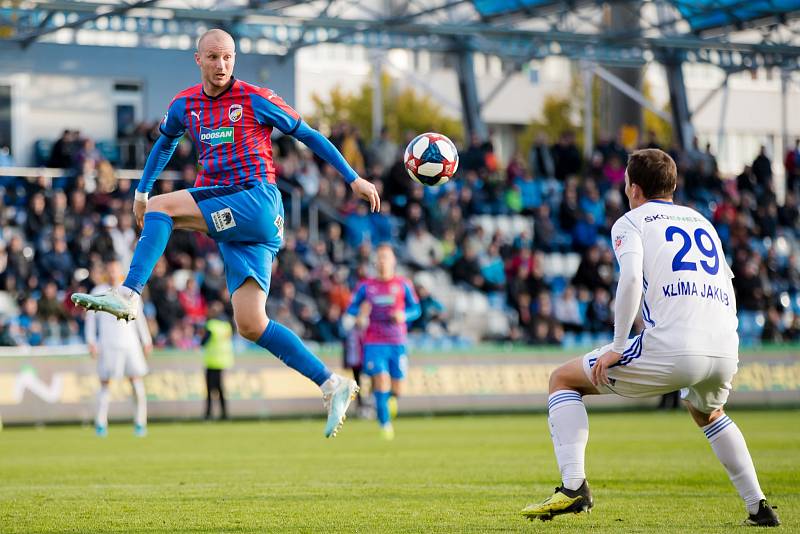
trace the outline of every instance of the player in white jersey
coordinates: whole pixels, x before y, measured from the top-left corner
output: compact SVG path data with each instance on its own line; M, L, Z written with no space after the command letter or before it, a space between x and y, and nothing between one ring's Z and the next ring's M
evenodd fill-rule
M91 356L97 360L97 370L101 385L98 395L97 410L95 422L96 435L106 437L108 430L108 413L110 398L109 384L111 379L128 377L132 387L135 404L134 434L143 438L146 434L147 411L143 377L149 371L144 357L152 351L152 340L143 311L140 309L136 319L130 323L120 320L109 314L90 311L86 313L85 328L86 340ZM105 265L109 284L102 284L95 287L92 293L97 294L119 286L124 278L120 263L116 261L110 261Z
M781 523L762 492L742 432L723 411L737 367L738 349L736 306L729 268L718 236L712 224L695 210L671 203L677 180L676 165L669 155L654 148L632 153L626 172L626 193L632 209L613 225L611 239L621 269L615 303L614 342L561 366L550 377L548 407L550 431L563 484L544 502L527 506L522 512L525 517L548 520L559 514L587 511L594 505L584 471L585 446L588 440L588 417L581 397L594 394L616 394L628 397L655 396L680 389L692 417L702 429L744 502L749 514L745 524L759 526L776 526ZM628 339L640 303L645 329L639 336Z

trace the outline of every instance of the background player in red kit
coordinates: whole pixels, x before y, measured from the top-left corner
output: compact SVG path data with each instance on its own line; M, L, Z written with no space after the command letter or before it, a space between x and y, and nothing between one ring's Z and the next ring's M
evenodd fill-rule
M392 440L394 434L389 407L389 400L391 393L399 396L402 380L406 377L407 367L406 342L407 332L407 323L414 320L420 316L420 307L418 298L409 280L395 274L396 260L394 252L390 245L384 244L378 247L376 253L377 277L360 282L346 313L350 318L358 314L362 303L366 302L370 305L369 322L364 339L364 354L363 371L372 378L377 417L384 437Z
M373 212L380 208L380 200L374 186L358 176L332 144L318 132L307 125L296 112L271 90L234 79L235 45L233 38L221 29L207 31L198 41L195 60L200 69L202 82L181 92L173 99L160 126L161 135L149 156L136 192L134 211L137 222L143 228L128 275L122 287L99 295L73 294L72 301L88 309L108 312L122 319L131 320L137 315L139 297L174 228L205 232L217 241L224 263L237 329L242 336L257 343L320 386L328 413L325 436L335 435L344 421L346 410L358 389L355 382L332 373L302 342L291 330L267 318L265 306L269 290L271 267L283 238L283 205L277 188L270 136L274 127L301 141L340 172L356 194L369 202ZM156 178L166 165L184 133L188 133L198 150L200 169L194 188L157 196L148 201L148 195Z

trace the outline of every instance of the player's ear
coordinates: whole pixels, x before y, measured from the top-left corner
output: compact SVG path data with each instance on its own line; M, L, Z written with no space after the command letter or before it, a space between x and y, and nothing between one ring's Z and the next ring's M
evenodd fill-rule
M198 67L200 64L200 56L199 52L195 52L194 54L194 58Z

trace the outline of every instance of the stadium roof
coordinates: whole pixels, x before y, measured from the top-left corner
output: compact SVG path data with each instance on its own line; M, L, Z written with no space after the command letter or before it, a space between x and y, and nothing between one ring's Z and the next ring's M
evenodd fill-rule
M195 38L209 27L223 27L238 37L244 52L289 55L303 47L323 43L345 43L377 48L399 48L449 51L476 50L519 62L556 55L614 65L641 65L652 60L691 61L710 63L731 71L763 66L797 70L800 53L800 30L792 16L800 11L800 0L674 0L670 2L635 0L623 3L640 19L640 27L611 32L605 24L603 4L597 0L571 0L565 3L548 0L315 0L307 2L292 0L132 0L127 2L110 0L22 0L0 10L0 45L26 46L38 41L115 46L136 46L191 49ZM759 28L749 32L727 32L713 36L698 32L731 23L738 28Z
M786 18L800 13L800 0L669 0L692 30L696 32L725 28L736 28L740 29L778 22L783 22ZM473 0L473 4L480 15L487 20L504 15L519 14L530 16L538 16L548 11L557 10L574 10L582 6L598 4L590 0L574 0L569 2L548 0Z

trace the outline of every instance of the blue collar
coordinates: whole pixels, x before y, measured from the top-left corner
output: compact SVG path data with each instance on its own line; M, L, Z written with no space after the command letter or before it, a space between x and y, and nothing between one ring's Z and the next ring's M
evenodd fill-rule
M648 203L656 203L660 204L673 205L673 202L666 201L660 200L649 200Z

